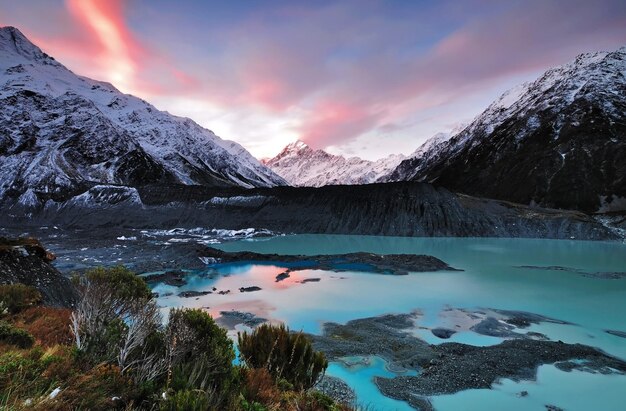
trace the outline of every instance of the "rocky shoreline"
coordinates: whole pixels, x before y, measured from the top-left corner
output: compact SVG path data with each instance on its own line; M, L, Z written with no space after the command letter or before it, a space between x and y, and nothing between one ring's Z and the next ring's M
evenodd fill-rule
M338 378L326 375L315 385L314 389L332 398L337 402L348 405L355 405L357 398L353 389L349 387L349 385L342 380Z
M324 323L322 335L310 335L316 349L325 352L330 360L339 361L344 357L377 355L386 360L392 368L418 371L418 376L398 376L391 378L376 377L375 382L380 391L388 397L408 402L412 406L421 410L431 410L429 396L451 394L464 390L490 388L492 384L503 378L518 380L534 380L540 365L553 364L563 371L577 370L591 372L626 374L626 362L606 354L592 347L579 344L567 344L560 341L547 341L546 336L538 337L530 333L513 332L528 327L529 323L552 322L566 324L568 323L534 314L515 311L490 310L485 312L500 314L500 318L476 316L476 321L483 326L471 328L475 332L505 338L500 344L484 347L458 343L430 344L415 336L416 322L420 317L420 313L392 314L349 321L345 324ZM489 323L489 327L484 326L485 320Z
M342 254L318 255L309 256L299 255L264 254L246 251L238 252L228 252L210 247L206 247L200 251L200 256L217 264L237 262L271 262L287 264L287 270L283 273L278 275L276 279L278 281L288 277L289 272L304 270L321 270L337 272L351 271L356 270L381 274L406 275L410 272L455 271L463 271L449 265L436 257L425 255L403 254L389 254L385 255L362 252ZM307 281L316 281L314 278Z

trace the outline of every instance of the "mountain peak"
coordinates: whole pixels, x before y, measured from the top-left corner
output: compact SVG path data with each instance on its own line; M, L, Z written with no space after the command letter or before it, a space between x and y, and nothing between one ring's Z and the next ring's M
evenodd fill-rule
M310 147L304 142L299 139L287 145L284 150L289 151L299 151L305 149L310 149Z
M327 185L338 185L367 184L375 181L381 176L391 171L406 157L402 155L392 155L374 162L356 157L345 158L341 155L333 155L321 149L314 150L302 141L298 140L289 144L274 158L264 160L263 163L293 186L310 186L317 187Z
M2 52L20 56L28 60L44 62L46 64L58 64L53 58L49 56L33 43L18 29L12 26L7 26L3 27L0 27L0 52Z

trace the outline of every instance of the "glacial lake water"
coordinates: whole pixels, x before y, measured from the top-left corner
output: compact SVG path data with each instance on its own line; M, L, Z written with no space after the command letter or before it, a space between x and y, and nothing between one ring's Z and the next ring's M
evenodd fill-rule
M626 244L617 242L594 242L526 239L414 238L321 235L293 235L229 242L213 245L226 251L253 251L263 253L316 255L363 251L383 254L404 253L432 255L463 271L428 272L397 276L362 272L356 267L341 273L316 270L297 271L281 282L275 282L275 276L285 270L278 264L222 264L208 276L206 272L195 272L190 275L188 284L180 288L159 284L153 289L161 295L158 301L165 309L178 306L203 307L217 317L221 311L235 310L249 312L264 318L287 323L291 329L318 334L324 321L344 323L350 320L390 313L420 312L415 334L431 343L454 341L475 345L497 344L503 340L463 329L447 340L436 338L429 329L439 326L453 326L460 310L497 309L527 311L571 323L567 324L541 323L525 329L542 333L552 340L591 345L626 361L626 339L604 332L609 329L626 332L626 280L605 273L626 272ZM580 371L563 372L550 364L539 367L536 381L499 381L489 390L469 390L450 395L430 397L436 410L545 410L548 404L567 410L626 410L626 376L594 374ZM328 374L341 378L354 388L360 404L369 406L369 410L411 410L406 403L383 397L372 382L372 376L394 376L380 357L370 357L367 361L349 365L339 362L330 363ZM231 290L227 295L212 294L193 298L178 298L178 292L180 291ZM241 293L237 290L245 286L259 286L261 291ZM300 282L307 279L320 279L315 282ZM518 395L525 390L529 395Z

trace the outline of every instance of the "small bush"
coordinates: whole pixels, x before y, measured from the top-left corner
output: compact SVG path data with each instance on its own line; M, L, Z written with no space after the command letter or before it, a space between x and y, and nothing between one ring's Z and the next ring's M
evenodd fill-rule
M295 392L291 391L283 393L278 409L292 411L351 411L352 409L348 406L337 404L329 397L316 391Z
M59 395L52 401L47 401L43 404L47 410L63 410L86 409L97 411L98 410L108 410L115 409L118 404L111 398L116 397L127 398L131 395L134 388L130 379L122 375L119 368L113 365L101 364L83 374L76 375L68 381L66 387L62 389Z
M252 408L252 404L256 403L267 404L275 404L279 403L281 395L280 389L276 384L266 368L260 368L258 369L242 369L243 379L242 393L246 401Z
M201 390L183 390L174 393L166 398L167 399L160 404L160 411L206 411L212 409L205 392Z
M225 330L218 326L208 313L195 309L171 309L166 333L167 343L170 348L171 361L168 374L172 376L169 382L171 388L177 391L181 390L199 390L205 393L211 406L218 409L228 409L234 402L238 392L237 381L237 375L232 363L235 357L232 342L228 337Z
M17 404L22 404L26 398L35 399L42 396L56 387L61 378L52 369L62 371L65 375L72 374L67 372L67 367L57 367L57 363L62 363L65 359L69 358L66 352L60 351L56 353L43 351L40 347L36 347L26 352L20 352L10 351L0 355L0 404L10 405Z
M0 321L0 343L10 344L20 348L24 349L32 347L35 341L32 335L31 336L28 332L18 328L13 327L12 325L2 321Z
M36 288L22 284L10 284L6 285L0 285L0 315L4 314L15 314L20 312L27 308L37 305L41 303L41 295Z
M99 267L86 271L85 276L86 280L93 284L105 284L116 291L115 295L117 298L130 300L145 299L151 299L152 293L146 282L132 271L121 265L109 268Z
M328 363L323 353L314 351L309 339L302 333L290 333L288 328L283 325L277 326L269 324L263 324L255 329L250 335L246 332L238 334L238 344L242 359L250 368L266 368L275 380L284 379L293 385L296 390L305 390L314 386L326 370Z
M116 361L118 366L125 372L141 363L144 358L146 340L161 327L161 316L155 301L151 299L152 295L144 280L122 266L110 268L96 268L88 271L78 284L80 299L71 317L71 330L76 346L85 356L85 360L93 364Z
M240 401L239 405L239 409L242 411L268 411L268 408L263 404L256 402L250 402L244 398L241 398Z

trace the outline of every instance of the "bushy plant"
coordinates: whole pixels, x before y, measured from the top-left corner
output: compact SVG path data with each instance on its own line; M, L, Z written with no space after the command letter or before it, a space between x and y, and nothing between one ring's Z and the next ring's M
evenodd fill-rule
M250 368L266 368L275 380L284 379L293 385L297 390L305 390L314 386L326 370L328 363L323 353L314 351L310 340L302 333L290 333L288 328L284 325L263 324L255 329L252 333L243 332L238 334L238 344L242 359Z
M103 361L116 362L123 372L133 369L154 360L154 352L147 353L145 349L148 338L158 332L161 322L160 312L151 297L151 293L145 281L126 268L119 266L111 268L97 268L88 271L78 284L78 289L81 297L75 311L71 314L71 328L77 348L94 364ZM155 377L154 373L150 372L151 377ZM152 357L147 359L146 354Z
M237 392L237 375L232 363L235 357L232 342L228 337L225 330L218 326L208 313L195 309L173 309L170 313L166 334L169 360L168 369L168 382L171 388L177 391L184 390L199 390L205 393L210 405L218 409L226 409L231 406L235 399Z
M151 290L143 279L124 266L119 265L112 267L99 267L93 268L85 272L84 278L91 284L105 284L115 291L115 296L120 299L130 300L145 299L151 299L152 295Z
M23 349L32 347L35 341L32 335L31 335L26 331L15 327L3 321L0 321L0 343L12 345Z
M290 391L282 394L281 401L278 409L282 410L297 411L350 411L353 409L348 406L335 403L331 398L322 393L315 391L308 391L298 392Z
M0 355L0 404L13 405L17 404L21 405L26 398L32 399L40 397L52 390L57 383L63 379L54 371L63 369L57 365L69 357L66 352L53 353L45 351L38 347L25 352L10 351ZM63 367L66 371L68 367Z
M41 294L36 288L19 283L17 284L0 285L0 316L4 314L15 314L20 312L27 308L37 305L41 302Z
M253 404L257 403L262 404L277 404L280 402L281 392L280 388L273 379L266 368L251 369L245 368L242 371L242 377L243 381L242 386L242 394L247 403L253 410Z
M200 390L181 390L167 397L160 405L160 411L207 411L212 409L211 405L204 391Z
M84 373L76 375L67 382L66 386L62 388L58 396L53 400L47 400L42 403L39 408L49 410L87 409L96 411L100 410L104 411L114 409L119 407L123 404L118 400L113 400L114 397L128 398L134 389L132 382L128 377L122 375L121 371L118 366L107 364L101 364Z

